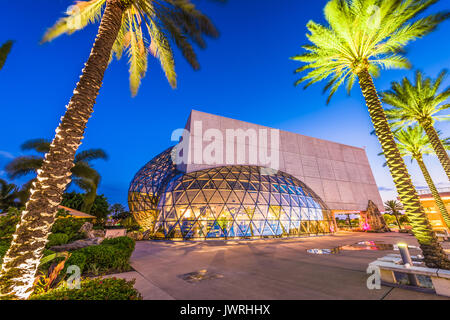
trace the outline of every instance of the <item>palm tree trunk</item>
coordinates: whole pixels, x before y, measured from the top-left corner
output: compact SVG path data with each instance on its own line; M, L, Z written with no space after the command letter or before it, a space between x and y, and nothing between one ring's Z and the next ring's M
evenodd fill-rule
M97 175L90 180L92 180L90 189L85 193L83 203L81 207L81 211L89 214L96 199L98 186L100 182L100 175Z
M90 212L95 201L97 194L97 189L91 189L91 190L84 194L84 201L81 207L80 211L85 213L90 214Z
M32 188L31 195L14 234L12 243L4 258L2 268L0 272L0 296L7 296L13 298L25 299L31 294L36 272L52 226L57 212L57 206L61 202L63 193L70 179L75 153L81 143L86 125L93 111L93 106L97 97L110 56L112 47L119 31L124 10L120 0L108 0L91 53L62 120L56 131L56 135L46 156L42 167Z
M381 144L383 151L400 199L408 216L412 226L412 230L419 243L423 253L425 262L428 267L434 267L446 269L450 269L450 261L440 245L424 211L410 177L403 159L400 154L387 120L371 76L367 69L363 69L358 72L359 83L369 111L375 130L377 136Z
M444 147L444 146L430 120L425 120L418 123L422 126L426 133L437 156L442 165L447 176L450 181L450 160L449 156Z
M398 213L396 212L394 212L394 215L397 223L399 227L399 232L402 228L402 227L398 217Z
M448 228L450 229L450 217L446 208L433 181L426 167L422 157L417 157L416 160L417 161L425 179L430 190L442 216Z

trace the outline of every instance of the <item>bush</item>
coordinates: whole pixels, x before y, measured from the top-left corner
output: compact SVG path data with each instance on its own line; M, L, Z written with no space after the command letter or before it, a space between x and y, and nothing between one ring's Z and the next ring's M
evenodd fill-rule
M65 275L68 266L73 265L77 265L80 269L81 273L86 272L94 273L94 275L116 272L128 271L130 268L129 259L134 249L135 243L133 239L126 237L118 237L120 238L106 239L99 245L95 245L72 251L70 257L65 264L64 270L62 271ZM62 257L41 266L40 270L44 271L48 269L52 263L62 261ZM44 256L54 253L52 250L44 250Z
M47 247L49 247L61 245L68 243L69 239L69 235L64 233L51 233L48 238Z
M83 234L78 231L86 220L84 219L77 219L69 216L67 217L63 217L56 219L56 220L52 228L52 234L59 233L65 233L68 237L68 242L72 242L84 238Z
M81 289L69 289L66 287L61 287L43 294L31 296L29 300L142 300L141 294L133 287L135 280L127 281L123 279L110 278L108 279L86 279L81 281Z
M133 239L126 237L117 237L119 238L105 239L100 245L96 245L83 248L76 251L81 253L86 257L85 266L90 270L95 270L95 273L120 272L126 271L130 269L129 259L134 249L135 243Z
M130 256L134 249L135 245L135 241L131 238L124 236L123 237L119 237L106 239L102 241L101 245L111 245L119 247L130 251Z
M63 271L65 274L67 269L70 265L75 265L79 267L80 269L80 273L83 273L86 263L86 255L82 252L79 251L81 250L73 251L69 259L66 262Z

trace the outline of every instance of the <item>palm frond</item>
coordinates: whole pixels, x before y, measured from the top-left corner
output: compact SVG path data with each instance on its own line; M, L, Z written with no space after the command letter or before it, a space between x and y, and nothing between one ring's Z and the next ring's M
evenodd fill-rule
M129 27L130 43L128 49L130 81L130 89L133 97L136 96L142 79L144 77L147 70L147 50L144 41L140 24L136 20L136 16L129 12Z
M356 79L357 74L362 70L367 70L373 77L377 77L381 69L395 69L411 68L410 63L404 56L404 47L412 41L433 31L443 21L450 17L449 12L440 12L422 17L418 16L436 2L435 0L330 0L325 7L324 13L327 24L322 25L313 21L307 23L309 45L303 47L306 52L290 58L304 63L302 67L296 69L296 73L306 72L308 73L296 81L295 85L305 82L307 87L322 80L326 80L328 84L325 88L330 91L329 99L337 90L340 86L345 85L349 93Z
M5 170L7 174L10 179L15 179L19 177L25 176L31 173L36 173L37 170L40 169L43 163L43 158L38 156L21 156L14 159L5 166Z
M90 23L93 23L99 21L101 17L102 9L106 1L107 0L92 0L90 1L76 1L74 5L70 6L66 12L66 16L58 20L55 25L48 30L43 37L41 43L48 42L61 35L65 33L70 34L85 27Z
M10 40L9 40L2 44L2 45L0 48L0 70L2 69L11 50L14 43L14 41Z
M39 138L38 139L34 139L26 141L21 145L21 150L25 151L28 150L33 150L40 153L48 153L50 149L51 140Z
M87 162L100 159L106 160L108 159L108 155L106 153L103 149L89 149L77 153L74 162L75 164L81 161Z
M413 84L406 76L399 82L392 82L390 90L382 92L381 96L383 102L391 106L386 112L388 119L392 122L396 122L395 125L404 124L409 124L425 120L433 122L436 121L448 120L449 116L438 114L449 108L450 104L443 104L450 96L450 86L440 93L438 92L446 73L444 69L435 80L425 76L421 71L416 71Z
M100 176L96 170L90 166L87 162L81 161L79 161L73 166L71 170L73 175L79 178L88 179L94 181Z

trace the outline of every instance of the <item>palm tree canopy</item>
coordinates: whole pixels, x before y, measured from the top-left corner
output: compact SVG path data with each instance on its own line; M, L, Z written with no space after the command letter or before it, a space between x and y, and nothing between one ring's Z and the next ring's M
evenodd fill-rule
M19 202L19 192L17 187L15 184L11 184L6 181L2 179L0 179L0 211L5 212L3 211L7 211L9 207L18 207L20 203Z
M392 215L397 213L401 210L403 210L403 206L402 205L399 201L395 200L388 200L384 202L385 210L385 212Z
M399 150L402 156L410 156L411 160L420 158L424 155L429 154L434 154L434 150L429 140L422 127L418 126L408 127L405 129L396 131L394 135L396 139ZM444 146L447 150L450 150L449 138L445 139L442 139Z
M328 81L323 91L330 91L327 104L333 95L341 85L345 84L349 93L358 75L361 70L368 70L372 76L377 77L381 68L385 69L398 68L410 68L410 62L402 55L402 50L408 43L429 33L435 29L438 24L450 16L448 12L434 14L418 19L417 16L438 0L331 0L326 5L324 11L328 26L321 25L313 21L309 21L307 25L309 33L307 37L311 43L302 47L308 52L290 58L306 64L294 71L298 73L309 70L307 74L295 82L295 86L306 81L305 88L324 79Z
M43 155L37 156L35 155L19 156L6 165L5 170L11 180L19 177L25 176L31 173L36 173L42 166L44 160L43 156L45 153L49 152L51 142L49 140L40 138L26 141L21 146L21 151L32 150ZM89 163L90 161L100 159L107 160L108 157L105 151L101 149L89 149L77 153L74 162L74 166L71 171L73 175L73 182L84 190L88 190L92 188L92 184L97 185L100 179L100 175L98 173Z
M385 111L389 120L393 123L393 127L396 128L411 124L415 122L419 122L427 120L433 124L435 120L450 120L450 115L436 115L440 112L450 108L450 104L445 102L450 96L450 85L438 94L438 92L447 74L447 70L442 70L435 80L425 76L419 71L416 72L413 84L406 76L401 82L392 82L391 89L382 93L382 98L383 102L393 107Z
M133 97L137 94L140 83L147 70L147 60L149 52L160 61L163 70L170 84L174 89L177 85L173 52L169 40L172 39L190 65L195 69L199 69L199 64L195 53L190 41L204 48L206 44L202 36L218 37L218 32L208 17L198 10L190 0L122 0L126 10L122 17L121 28L113 47L112 58L114 54L119 60L125 50L128 56L130 79L130 87ZM41 42L47 42L65 33L70 34L85 27L90 23L94 23L100 20L104 6L107 0L92 0L88 1L78 1L67 10L66 16L57 21L55 25L47 31Z

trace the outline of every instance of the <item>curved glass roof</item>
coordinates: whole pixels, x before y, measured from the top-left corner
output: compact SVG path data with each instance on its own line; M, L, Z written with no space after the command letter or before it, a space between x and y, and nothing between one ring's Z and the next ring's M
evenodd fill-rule
M264 168L256 166L226 166L185 173L179 173L173 165L163 164L164 160L172 163L170 156L171 149L168 149L140 170L131 184L129 196L129 206L132 213L139 218L145 215L155 237L167 239L200 239L274 237L293 236L334 232L334 224L330 212L320 198L302 182L294 177L279 171L271 175L262 174Z

